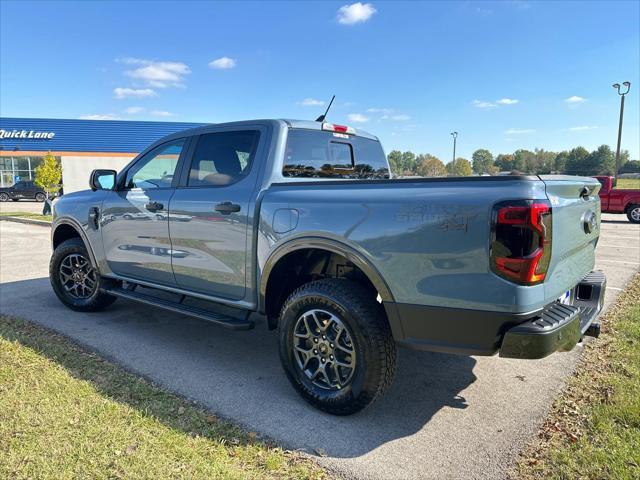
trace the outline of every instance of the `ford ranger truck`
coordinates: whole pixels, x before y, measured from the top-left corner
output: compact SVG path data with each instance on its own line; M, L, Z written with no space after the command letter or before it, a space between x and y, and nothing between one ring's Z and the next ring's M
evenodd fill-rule
M601 209L603 213L626 214L629 221L636 224L640 223L640 189L622 189L614 188L614 179L610 176L596 176L595 178L600 182L602 186L599 192L599 196L601 201Z
M97 170L91 174L89 190L67 194L54 203L50 281L57 296L69 308L80 311L102 310L120 297L148 305L151 316L157 307L199 318L233 329L252 329L256 322L278 331L279 353L285 373L296 390L311 404L331 414L348 415L366 407L390 387L396 369L396 347L471 355L491 355L534 360L559 351L571 350L585 335L596 335L605 291L605 274L593 271L600 224L599 182L592 178L561 176L510 176L393 179L379 139L363 131L324 122L281 120L257 120L206 126L173 134L154 143L121 171Z

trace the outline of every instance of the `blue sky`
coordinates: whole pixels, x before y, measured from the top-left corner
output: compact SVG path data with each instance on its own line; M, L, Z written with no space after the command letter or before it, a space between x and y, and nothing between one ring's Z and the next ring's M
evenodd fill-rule
M615 148L619 101L610 84L627 80L633 83L626 104L623 148L629 149L633 158L640 158L640 2L539 2L517 1L485 2L266 2L23 2L0 1L0 115L5 116L56 118L106 118L214 122L256 118L316 118L333 92L338 96L328 120L363 128L379 136L387 152L393 149L435 154L447 162L451 156L451 131L458 130L458 156L469 157L476 148L487 148L495 154L522 148L568 149L581 144L590 150L605 142Z

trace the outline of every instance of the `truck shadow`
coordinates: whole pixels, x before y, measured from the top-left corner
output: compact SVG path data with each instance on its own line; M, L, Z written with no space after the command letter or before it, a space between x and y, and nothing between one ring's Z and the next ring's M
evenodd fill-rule
M279 364L276 332L270 332L260 323L253 331L236 332L223 329L207 322L120 300L103 312L90 314L68 311L55 297L46 278L0 284L1 313L17 316L61 333L80 344L178 394L193 400L221 416L273 440L286 447L343 458L357 457L395 440L412 435L424 428L436 413L444 409L464 409L468 406L462 392L477 379L472 371L477 361L472 357L400 350L396 380L389 392L371 407L353 416L337 417L317 411L301 399L289 384ZM70 372L86 381L77 369ZM114 399L126 403L127 397ZM65 360L54 359L64 365Z
M618 224L633 225L630 221L626 220L617 220L601 219L601 223L614 224Z

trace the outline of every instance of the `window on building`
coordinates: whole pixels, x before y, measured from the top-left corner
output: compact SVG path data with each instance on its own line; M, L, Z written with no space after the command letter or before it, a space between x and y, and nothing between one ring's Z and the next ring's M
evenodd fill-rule
M41 156L10 155L12 156L4 156L0 157L0 187L8 187L13 185L17 182L23 180L35 180L35 169L42 163L43 159ZM54 157L60 162L60 156Z

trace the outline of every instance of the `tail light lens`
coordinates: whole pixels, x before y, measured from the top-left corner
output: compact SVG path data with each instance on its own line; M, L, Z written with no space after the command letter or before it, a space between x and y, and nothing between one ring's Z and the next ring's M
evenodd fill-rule
M492 270L498 275L513 282L524 285L534 285L544 281L550 263L552 243L552 212L550 204L547 200L528 200L524 201L503 202L495 206L493 212L493 218L491 248L491 262Z

